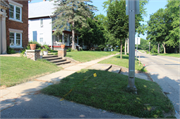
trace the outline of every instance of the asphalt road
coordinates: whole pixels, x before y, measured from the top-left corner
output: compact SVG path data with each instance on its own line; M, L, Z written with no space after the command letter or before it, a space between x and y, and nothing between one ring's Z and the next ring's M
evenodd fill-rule
M180 84L180 58L171 57L161 56L154 56L139 52L138 53L138 59L140 60L142 64L145 64L146 69L147 69L151 76L153 80L159 84L164 92L168 92L170 94L167 94L167 95L172 102L176 111L180 114L180 99L179 101L180 93L180 88L179 90Z
M41 94L36 94L38 95L26 95L16 99L16 101L15 99L16 104L10 108L6 109L1 112L0 113L0 118L30 118L34 119L47 118L51 119L55 118L59 119L57 118L138 118L132 116L119 114L105 111L100 109L92 108L94 107L87 106L80 104L64 100L60 102L60 98L55 97Z

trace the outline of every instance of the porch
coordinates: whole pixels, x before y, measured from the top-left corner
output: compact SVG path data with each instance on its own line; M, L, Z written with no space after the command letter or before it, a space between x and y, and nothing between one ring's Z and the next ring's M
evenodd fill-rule
M72 46L72 32L70 31L63 31L62 35L55 36L54 34L52 37L52 41L53 45L52 43L52 49L56 50L61 49L61 44L65 44L65 48L71 48ZM75 47L78 48L80 47L79 44L78 34L75 34Z

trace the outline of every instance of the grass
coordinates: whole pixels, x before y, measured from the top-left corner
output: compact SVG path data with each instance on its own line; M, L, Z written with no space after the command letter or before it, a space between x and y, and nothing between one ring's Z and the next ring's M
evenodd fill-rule
M179 53L168 53L164 54L164 53L159 54L157 53L153 53L153 55L165 56L174 57L178 57L179 59L180 55Z
M162 53L158 54L159 53L150 53L150 54L154 55L165 56L174 57L178 57L179 58L180 57L180 53L165 53L167 54ZM145 53L149 54L149 52L148 50L147 50L137 50L143 53L147 52Z
M4 85L8 87L11 86L25 82L29 80L35 76L53 72L60 70L60 68L53 64L47 61L42 59L40 60L35 61L28 59L24 57L0 57L0 70L1 75L0 77L1 81L1 85Z
M99 51L79 51L75 52L67 52L66 58L67 57L73 58L73 59L78 61L81 62L85 62L100 58L106 56L118 53L119 52L113 51L114 52Z
M129 55L124 55L123 53L122 59L120 59L120 55L117 55L108 59L98 62L98 63L105 64L112 64L124 67L128 68L129 66ZM139 66L139 61L136 60L135 63L135 70L137 70L143 72L147 72L147 71L141 63L140 64Z
M123 114L126 114L139 117L148 118L154 118L163 117L164 113L172 113L174 110L173 105L167 97L163 95L161 89L157 83L137 78L135 80L135 86L136 84L138 94L134 94L127 90L128 80L128 76L123 75L105 71L90 70L84 69L71 75L61 80L59 84L52 85L45 88L40 91L43 93L59 97L64 97L64 99L91 106L104 110L106 110ZM97 73L97 77L93 77L93 73ZM69 91L72 92L68 94ZM73 89L72 91L69 90Z

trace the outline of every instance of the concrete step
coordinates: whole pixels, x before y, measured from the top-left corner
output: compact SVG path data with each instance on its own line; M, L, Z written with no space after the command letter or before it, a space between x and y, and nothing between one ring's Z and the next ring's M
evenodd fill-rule
M107 71L117 73L121 73L121 67L115 66L113 66Z
M53 64L59 65L71 63L71 61L64 61L62 62L57 62Z
M53 59L51 60L48 61L54 63L60 62L63 62L67 60L65 59Z
M45 59L49 61L51 60L55 60L62 59L62 57L43 57L43 59Z
M44 55L43 58L48 58L55 57L59 57L56 55Z

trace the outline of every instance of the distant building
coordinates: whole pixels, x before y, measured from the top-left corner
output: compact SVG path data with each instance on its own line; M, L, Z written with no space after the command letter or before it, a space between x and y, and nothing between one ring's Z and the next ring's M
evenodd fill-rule
M60 48L60 44L62 43L62 39L64 35L64 38L64 42L66 43L66 47L71 47L71 39L72 33L70 29L66 30L63 31L64 34L63 36L61 35L58 36L52 35L53 33L56 29L53 29L52 21L56 19L56 16L53 16L53 12L55 11L55 6L53 1L50 2L50 1L43 0L42 2L34 3L29 3L29 17L28 15L29 23L29 41L36 41L41 44L44 45L44 44L48 45L52 48L57 49L55 48ZM76 44L78 44L78 38L77 33L75 39Z
M0 0L0 54L6 54L7 52L7 46L8 46L13 49L19 51L17 50L21 50L27 46L28 42L28 0L22 0L24 1L16 0Z

